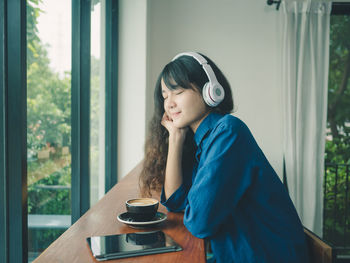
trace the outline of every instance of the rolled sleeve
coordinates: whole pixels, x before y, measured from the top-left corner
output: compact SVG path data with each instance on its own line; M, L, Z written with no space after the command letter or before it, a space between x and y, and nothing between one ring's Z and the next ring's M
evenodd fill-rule
M164 187L163 187L161 195L161 204L165 206L169 212L179 212L184 210L186 206L187 200L187 192L188 192L185 186L183 184L167 199L166 200L164 189Z

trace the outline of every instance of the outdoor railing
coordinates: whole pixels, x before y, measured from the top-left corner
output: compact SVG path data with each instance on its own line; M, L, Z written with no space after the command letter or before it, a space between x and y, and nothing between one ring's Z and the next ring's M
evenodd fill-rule
M337 254L344 255L350 255L350 193L349 189L350 183L350 164L332 164L328 163L325 165L324 188L324 202L323 225L323 238L332 245L338 251Z

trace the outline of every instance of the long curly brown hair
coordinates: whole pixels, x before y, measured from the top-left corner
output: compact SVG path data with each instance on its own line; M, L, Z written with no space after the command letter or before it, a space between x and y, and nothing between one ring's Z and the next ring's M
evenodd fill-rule
M201 65L191 56L180 56L175 60L168 63L161 72L155 85L154 98L154 114L151 120L149 128L149 134L145 146L145 157L139 183L142 196L152 196L153 192L161 193L165 178L165 172L168 149L168 130L160 124L164 113L164 101L161 90L161 80L163 80L167 87L172 90L181 87L187 89L193 89L194 87L202 94L202 88L207 81L208 83L208 78ZM231 88L226 78L217 66L208 58L201 54L206 59L213 70L219 83L223 86L225 93L225 99L217 106L209 110L216 112L224 114L232 112L233 108L233 102ZM193 167L195 152L194 133L189 129L186 135L183 152L182 163L183 167Z

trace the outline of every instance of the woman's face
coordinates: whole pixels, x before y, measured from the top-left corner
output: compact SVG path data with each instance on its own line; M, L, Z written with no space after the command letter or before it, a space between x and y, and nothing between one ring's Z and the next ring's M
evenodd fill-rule
M203 119L209 114L209 110L204 101L201 95L197 89L185 89L179 86L177 89L172 90L168 89L162 78L161 83L162 95L164 99L164 109L167 114L172 121L175 127L179 128L190 127L194 133Z

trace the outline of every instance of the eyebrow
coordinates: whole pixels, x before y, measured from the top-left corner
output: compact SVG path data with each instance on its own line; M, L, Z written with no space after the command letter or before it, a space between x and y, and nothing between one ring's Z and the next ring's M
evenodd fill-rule
M183 89L183 87L179 85L175 84L177 85L173 85L169 86L172 88L168 88L168 86L166 86L168 90L169 89L170 91L175 90L181 88L179 89ZM162 93L164 91L162 88Z
M184 88L178 85L174 86L171 87L173 88L168 90L173 91L174 91L178 89L184 89ZM161 90L162 94L167 92L166 91L166 90L163 89Z

